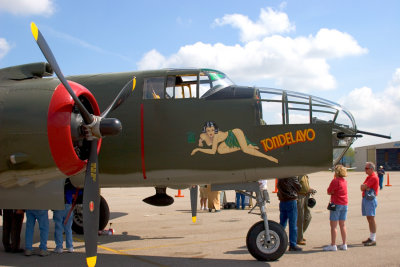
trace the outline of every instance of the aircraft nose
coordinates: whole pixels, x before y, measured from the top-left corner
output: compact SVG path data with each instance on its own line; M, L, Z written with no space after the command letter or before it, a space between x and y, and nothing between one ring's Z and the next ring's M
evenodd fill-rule
M344 107L334 102L314 96L292 91L269 88L256 88L257 94L257 102L260 106L258 114L259 120L261 125L265 124L269 125L274 124L326 124L331 125L332 129L333 164L337 163L357 137L361 137L357 133L355 120L351 113Z

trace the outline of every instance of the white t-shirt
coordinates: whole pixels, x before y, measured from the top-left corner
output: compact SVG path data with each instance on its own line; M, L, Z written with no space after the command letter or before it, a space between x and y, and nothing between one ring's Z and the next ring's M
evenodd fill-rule
M260 189L261 190L268 190L267 181L268 180L260 180L258 181Z

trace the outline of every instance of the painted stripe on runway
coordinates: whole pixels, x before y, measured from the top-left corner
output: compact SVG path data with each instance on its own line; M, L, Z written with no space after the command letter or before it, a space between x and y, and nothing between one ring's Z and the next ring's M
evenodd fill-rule
M132 251L145 250L159 248L163 248L181 246L190 245L206 243L220 242L225 241L229 241L233 240L244 239L244 237L238 237L234 238L222 239L212 240L200 241L190 242L171 244L160 245L156 246L152 246L137 248L130 249L120 250L121 252Z
M119 255L126 256L130 257L136 260L146 263L161 267L167 267L169 266L165 265L149 260L143 258L138 256L122 252L124 251L122 250L118 250L112 249L102 245L98 245L97 247L114 253ZM78 238L74 237L73 238L74 240L78 242L83 242L85 241Z

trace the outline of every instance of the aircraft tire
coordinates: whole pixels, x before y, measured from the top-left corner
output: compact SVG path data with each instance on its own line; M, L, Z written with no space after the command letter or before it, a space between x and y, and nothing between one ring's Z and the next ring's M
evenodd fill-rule
M83 226L83 215L82 204L80 203L81 204L76 204L74 210L74 215L73 219L72 230L77 234L82 234L84 233ZM99 230L104 230L108 223L110 214L109 207L105 199L101 196L100 197L100 207L99 226Z
M273 221L268 220L271 241L271 245L265 246L263 244L265 233L264 221L260 221L256 223L252 226L248 232L246 240L246 244L249 252L253 257L260 261L273 261L279 259L286 251L288 244L288 238L286 233L283 227L279 224Z
M105 199L101 196L100 197L100 208L99 225L99 230L104 230L107 225L109 221L110 214L109 207Z

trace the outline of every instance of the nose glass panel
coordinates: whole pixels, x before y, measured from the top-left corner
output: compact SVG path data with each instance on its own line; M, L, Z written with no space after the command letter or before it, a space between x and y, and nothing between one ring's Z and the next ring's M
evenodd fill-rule
M334 102L321 98L301 93L285 90L269 88L260 88L258 91L258 96L261 105L260 124L263 125L286 124L314 124L327 123L332 125L333 159L332 165L337 163L355 139L354 137L343 137L343 134L354 134L356 131L356 123L351 113L344 107Z

